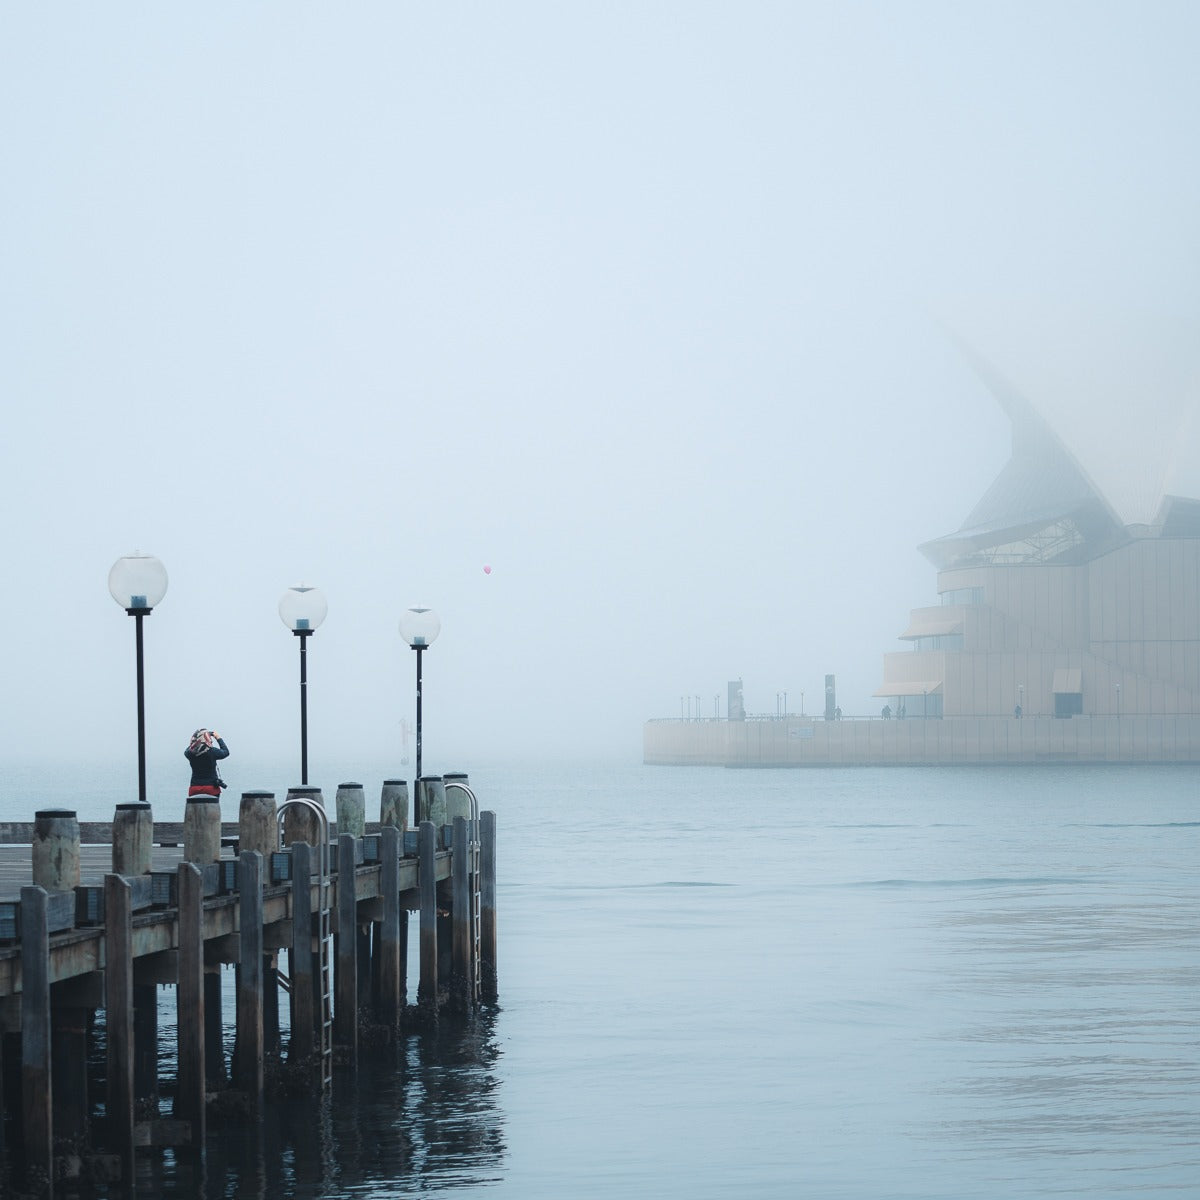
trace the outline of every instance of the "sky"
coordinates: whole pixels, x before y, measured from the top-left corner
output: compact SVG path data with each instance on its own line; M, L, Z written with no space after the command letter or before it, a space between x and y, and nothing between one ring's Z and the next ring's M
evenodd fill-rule
M1189 3L524 3L501 4L7 5L0 15L0 338L3 674L0 764L57 758L120 765L136 757L133 624L107 595L111 563L135 549L159 556L171 583L145 627L148 756L178 760L192 728L206 724L255 761L298 760L297 644L277 617L278 598L294 582L321 587L330 611L308 650L310 762L397 762L415 707L415 657L396 632L401 611L418 602L438 610L442 634L424 656L424 768L449 771L488 761L640 760L643 721L724 707L726 682L741 678L750 711L812 709L832 672L845 713L875 713L882 665L914 607L936 602L936 575L916 546L957 528L1009 456L1009 424L958 346L961 339L1061 420L1080 420L1117 451L1156 407L1194 403L1200 378L1200 159L1198 155L1200 9Z

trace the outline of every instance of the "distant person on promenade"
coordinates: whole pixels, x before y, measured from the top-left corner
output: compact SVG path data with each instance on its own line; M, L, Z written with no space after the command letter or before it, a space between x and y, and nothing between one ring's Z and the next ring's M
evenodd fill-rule
M214 731L202 728L195 730L184 755L191 768L191 779L188 796L210 796L219 798L221 790L226 786L218 771L217 762L229 756L229 751L223 739Z
M891 718L892 714L891 706L889 704L885 704L880 712L883 719L887 720Z

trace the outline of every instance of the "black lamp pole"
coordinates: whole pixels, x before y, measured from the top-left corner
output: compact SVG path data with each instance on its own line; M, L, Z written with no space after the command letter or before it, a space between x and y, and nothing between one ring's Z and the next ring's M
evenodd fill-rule
M416 697L415 750L416 780L413 791L414 814L415 822L418 826L421 820L419 790L422 773L422 653L425 645L418 643L412 647L416 653Z
M313 631L309 629L296 629L292 631L300 640L300 722L301 744L301 782L304 787L308 785L307 722L307 687L306 664L306 641Z
M127 613L135 618L137 711L139 802L145 803L147 798L146 777L145 729L144 677L143 618L153 610L146 608L127 608Z

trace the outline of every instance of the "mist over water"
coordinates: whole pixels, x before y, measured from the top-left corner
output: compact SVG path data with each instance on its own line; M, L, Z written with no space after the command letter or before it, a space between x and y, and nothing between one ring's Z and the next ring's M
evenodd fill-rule
M380 1197L438 1191L529 1198L612 1196L946 1198L1192 1196L1200 1173L1200 1004L1200 818L1192 767L746 771L586 766L542 771L480 766L470 777L483 805L499 814L500 1006L467 1026L406 1038L396 1052L366 1052L357 1087L341 1076L327 1105L272 1104L257 1144L244 1128L211 1138L206 1197ZM64 799L48 776L26 776L21 791L39 804ZM157 1182L165 1196L193 1195L193 1177L169 1169ZM0 819L13 813L12 776L0 777ZM384 773L359 772L370 794Z

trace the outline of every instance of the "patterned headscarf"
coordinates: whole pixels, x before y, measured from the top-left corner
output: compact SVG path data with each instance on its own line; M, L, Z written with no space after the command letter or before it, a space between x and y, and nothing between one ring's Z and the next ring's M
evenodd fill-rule
M213 743L212 733L207 729L201 728L194 731L188 749L189 753L198 755L205 753Z

